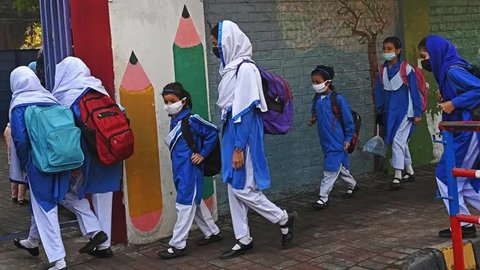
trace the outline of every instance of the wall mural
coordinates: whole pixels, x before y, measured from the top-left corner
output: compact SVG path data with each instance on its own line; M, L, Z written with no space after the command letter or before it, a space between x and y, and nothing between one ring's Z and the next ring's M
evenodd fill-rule
M208 98L208 94L206 77L205 58L204 47L186 6L184 6L183 10L177 30L173 47L174 64L175 80L181 83L185 88L191 94L193 102L193 112L198 114L205 119L209 119ZM211 208L213 204L214 190L214 183L212 177L207 177L204 182L204 188L202 196L206 204Z
M143 233L150 232L159 224L163 208L160 170L159 151L157 136L156 111L155 108L154 89L150 81L133 51L132 52L121 83L120 90L120 96L122 103L128 114L135 137L134 155L125 162L126 180L126 192L128 200L128 215L133 226L137 230Z

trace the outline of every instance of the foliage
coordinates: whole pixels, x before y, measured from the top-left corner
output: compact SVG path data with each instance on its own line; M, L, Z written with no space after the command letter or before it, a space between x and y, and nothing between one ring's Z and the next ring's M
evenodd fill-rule
M41 48L42 44L42 32L41 25L38 23L32 23L27 29L25 33L25 40L23 46L20 48L25 49L37 49Z

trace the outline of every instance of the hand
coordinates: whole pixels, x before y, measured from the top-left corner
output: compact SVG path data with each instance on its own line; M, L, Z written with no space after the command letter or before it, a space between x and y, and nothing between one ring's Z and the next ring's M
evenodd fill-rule
M313 116L308 120L307 125L310 126L311 126L315 124L317 120L316 116Z
M243 150L239 149L235 149L233 154L232 163L232 167L235 169L239 169L243 167L244 165L244 157Z
M192 164L197 165L198 165L204 161L204 157L201 155L197 153L193 153L191 157Z
M421 122L422 118L420 117L414 117L414 122L415 124L419 124Z
M443 111L448 114L452 113L455 109L455 108L452 101L447 101L449 102L445 102L440 104L439 105L442 110Z
M350 146L350 142L344 142L344 150L348 150L348 149Z

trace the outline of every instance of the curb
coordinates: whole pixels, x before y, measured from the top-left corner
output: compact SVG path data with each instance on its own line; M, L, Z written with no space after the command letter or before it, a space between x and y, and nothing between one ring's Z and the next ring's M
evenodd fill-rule
M392 267L403 270L454 270L453 259L453 248L451 243L437 247L425 248L410 255L394 263ZM477 266L480 266L480 238L478 239L473 239L468 241L464 241L464 253L465 269L477 269Z

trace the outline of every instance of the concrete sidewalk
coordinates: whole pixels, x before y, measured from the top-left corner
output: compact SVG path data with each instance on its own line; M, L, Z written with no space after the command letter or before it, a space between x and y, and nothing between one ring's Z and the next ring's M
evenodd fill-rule
M64 229L64 240L68 254L67 258L69 269L264 269L395 269L393 263L417 251L422 248L443 243L445 239L437 237L437 231L449 227L449 220L442 202L435 200L435 185L432 166L416 170L417 182L406 185L399 191L389 191L389 179L384 176L368 177L359 180L363 188L350 199L338 199L339 188L332 193L334 197L328 209L319 212L311 209L310 205L316 198L317 191L280 202L281 206L298 212L299 215L295 225L295 240L292 248L285 250L280 249L280 234L278 226L270 224L262 218L252 213L250 223L255 246L254 251L241 257L230 260L218 260L219 254L234 244L233 234L229 217L222 217L219 223L225 238L222 242L205 247L196 247L193 241L200 237L198 230L191 233L188 249L191 255L168 261L159 260L156 256L157 251L166 247L168 239L147 245L139 246L115 245L115 257L111 259L94 259L86 255L81 255L76 252L87 241L81 238L78 229L70 227ZM37 269L47 265L43 251L38 258L30 258L26 252L15 249L10 241L0 242L0 269ZM218 188L226 188L222 184Z

